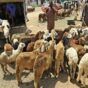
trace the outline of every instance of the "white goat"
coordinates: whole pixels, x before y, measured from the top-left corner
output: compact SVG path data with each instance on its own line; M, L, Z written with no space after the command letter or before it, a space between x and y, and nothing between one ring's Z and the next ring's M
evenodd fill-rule
M68 48L66 51L66 55L68 59L69 63L68 61L68 64L70 68L69 71L70 69L70 74L72 79L74 79L77 65L78 61L78 55L76 50L72 47ZM72 71L73 71L73 72L72 73Z
M88 75L88 53L86 53L81 59L78 66L79 67L78 78L77 76L77 81L80 81L81 79L82 74L84 73L83 79L82 82L84 87L85 85L85 79Z
M84 45L84 49L88 50L88 45Z
M51 35L48 30L46 30L43 36L43 39L46 40L47 40L47 38L51 37Z
M9 30L10 32L10 25L8 21L7 20L3 20L2 22L2 26L5 38L6 38L6 42L8 43L8 39L10 38Z
M81 36L82 34L82 36L87 35L88 35L88 27L87 27L83 29L82 30Z
M71 28L72 29L68 32L72 35L72 37L78 36L78 33L77 28Z
M20 54L25 46L25 44L24 43L20 43L17 49L16 50L12 50L12 54L10 55L9 55L4 51L5 52L1 53L0 58L0 63L2 67L2 70L5 72L3 73L9 72L7 69L7 64L12 63L10 62L15 62L16 61L16 57Z

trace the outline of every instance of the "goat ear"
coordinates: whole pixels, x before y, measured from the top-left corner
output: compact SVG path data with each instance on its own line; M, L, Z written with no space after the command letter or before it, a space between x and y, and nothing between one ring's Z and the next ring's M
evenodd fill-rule
M32 51L37 55L39 55L39 52L37 51Z

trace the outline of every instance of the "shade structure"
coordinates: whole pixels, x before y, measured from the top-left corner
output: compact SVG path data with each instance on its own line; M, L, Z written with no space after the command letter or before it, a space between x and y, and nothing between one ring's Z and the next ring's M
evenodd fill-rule
M13 2L22 2L26 0L0 0L0 3L4 3Z

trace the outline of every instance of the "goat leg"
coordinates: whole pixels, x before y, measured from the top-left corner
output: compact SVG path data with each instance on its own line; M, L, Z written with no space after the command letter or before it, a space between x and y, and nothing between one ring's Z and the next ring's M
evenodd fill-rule
M7 68L7 65L4 66L5 71L9 74L13 74L9 72Z
M77 78L77 82L79 82L83 72L83 68L80 68L78 74Z
M87 70L84 74L82 83L83 85L84 88L85 86L85 81L88 73Z
M72 77L74 80L76 73L76 65L75 63L73 70L73 77Z
M36 88L40 88L39 83L39 81L42 75L42 73L40 72L43 72L38 70L40 69L36 69L35 71L34 69L34 87Z
M60 70L60 63L61 62L57 61L55 63L55 68L56 74L56 78L58 78Z
M73 68L72 70L72 65L70 65L70 81L72 79L72 75L74 74L72 72Z
M23 71L20 71L19 67L16 67L16 76L18 83L19 86L22 82L21 79L21 72Z
M36 69L34 65L34 87L36 88L40 88L39 82L41 77L42 77L43 72L44 74L45 68L46 67L41 66L37 68Z
M6 69L5 71L4 65L1 64L2 71L3 71L5 75L6 73Z
M62 61L61 64L62 71L65 72L65 71L64 64L63 66L64 61Z

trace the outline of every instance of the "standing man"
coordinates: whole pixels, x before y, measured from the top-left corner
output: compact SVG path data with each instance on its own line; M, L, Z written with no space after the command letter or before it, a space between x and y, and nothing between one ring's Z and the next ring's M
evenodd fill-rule
M83 9L85 5L86 0L79 0L79 11L78 16L78 20L82 20L82 17Z
M55 22L55 12L57 11L53 6L53 2L51 1L49 5L49 7L47 11L46 10L47 22L47 29L49 30L49 34L53 28L54 30Z
M88 26L88 0L87 0L83 10L82 17L82 25L84 26Z
M26 22L30 21L29 20L27 16L28 12L27 10L29 5L30 5L31 0L25 0L25 4L24 9L25 7L24 11L25 9L24 13Z
M15 25L15 20L16 10L16 6L14 4L10 3L11 4L7 4L6 7L7 14L9 15L10 23L13 25Z

